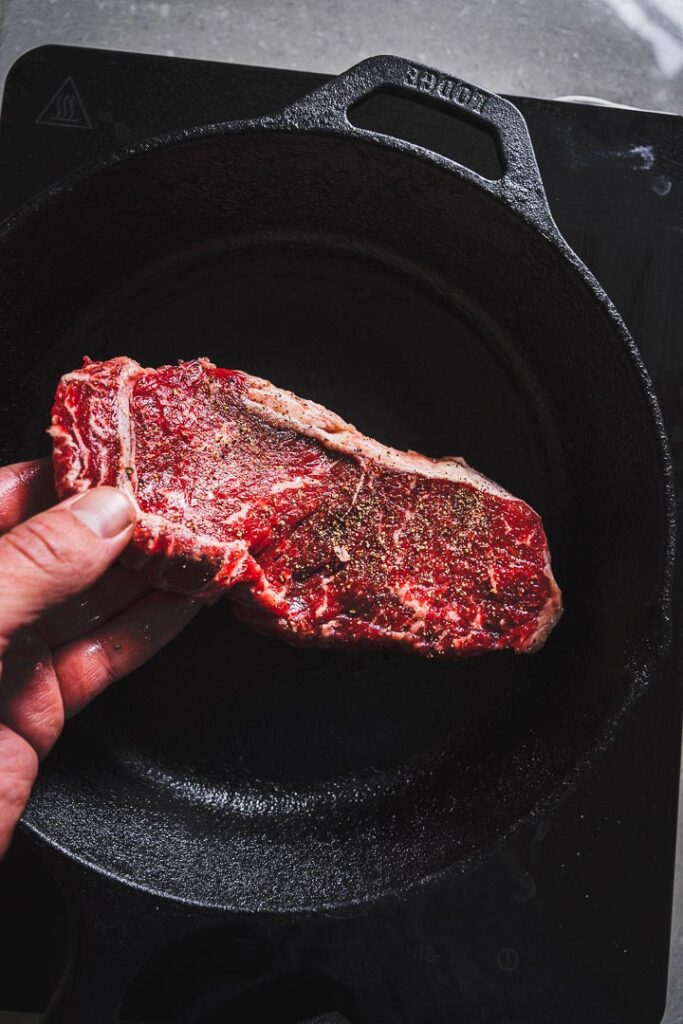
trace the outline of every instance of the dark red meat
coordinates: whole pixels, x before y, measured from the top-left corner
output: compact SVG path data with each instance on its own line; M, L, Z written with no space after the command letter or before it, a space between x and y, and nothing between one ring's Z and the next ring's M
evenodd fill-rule
M322 645L396 645L425 655L464 656L499 648L530 652L541 646L561 613L561 596L551 572L547 541L538 514L457 458L436 460L391 449L365 437L326 409L241 372L219 369L205 359L148 370L123 356L103 363L88 362L60 380L51 426L57 487L61 498L103 483L124 488L139 508L139 520L126 560L146 570L156 585L209 599L227 592L239 617L262 631L279 634L294 643Z

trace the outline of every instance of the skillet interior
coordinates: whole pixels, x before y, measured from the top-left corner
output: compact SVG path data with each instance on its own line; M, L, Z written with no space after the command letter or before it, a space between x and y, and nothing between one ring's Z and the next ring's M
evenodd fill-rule
M427 161L370 143L332 137L251 132L212 135L139 155L87 178L6 232L0 243L4 282L0 306L6 360L1 405L14 430L2 440L4 462L48 451L44 431L57 378L87 354L96 359L126 353L151 366L204 353L221 365L241 367L322 402L386 443L437 454L459 454L535 506L545 520L567 611L544 651L533 657L497 655L465 663L433 663L390 653L361 654L294 650L244 629L223 603L203 613L180 640L73 720L45 766L26 817L29 827L100 869L172 896L235 909L303 909L367 900L468 860L498 840L539 802L554 797L569 773L596 753L613 716L648 678L660 607L666 537L661 448L641 381L611 314L556 249L488 194Z

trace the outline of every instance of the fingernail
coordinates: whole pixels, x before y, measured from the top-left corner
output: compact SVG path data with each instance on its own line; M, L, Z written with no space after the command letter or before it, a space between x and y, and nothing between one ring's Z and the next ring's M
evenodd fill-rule
M135 520L135 511L133 505L124 493L112 487L103 486L88 491L71 506L71 511L94 533L101 538L112 538L120 533Z

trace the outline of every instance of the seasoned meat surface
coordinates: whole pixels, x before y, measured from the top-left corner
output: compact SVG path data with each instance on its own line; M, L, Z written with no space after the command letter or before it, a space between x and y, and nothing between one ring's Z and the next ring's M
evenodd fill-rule
M140 515L125 562L145 570L155 585L209 600L227 593L238 616L258 630L279 635L293 643L323 646L397 646L426 656L461 657L501 648L530 653L541 646L561 614L561 595L551 573L548 547L541 520L534 510L456 458L433 459L392 449L366 437L325 408L240 371L220 369L205 358L150 370L125 356L102 362L89 362L61 379L56 396L51 429L57 490L62 498L103 483L123 488L135 503Z

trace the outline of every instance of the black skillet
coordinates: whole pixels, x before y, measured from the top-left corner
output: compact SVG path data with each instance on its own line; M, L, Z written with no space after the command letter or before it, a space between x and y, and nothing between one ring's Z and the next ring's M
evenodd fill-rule
M545 519L567 614L538 656L493 655L462 664L430 662L396 654L301 651L250 633L220 604L204 612L172 646L73 721L45 765L23 825L56 861L71 865L86 908L94 878L118 893L158 896L156 945L165 937L157 922L208 907L229 920L268 914L291 919L302 913L347 912L469 868L536 808L550 805L598 757L624 710L655 677L666 637L673 541L671 473L657 405L632 340L598 283L564 242L550 216L525 123L510 102L398 57L377 57L360 64L278 115L249 122L215 124L153 140L53 188L6 223L0 235L0 324L6 354L1 406L9 423L0 453L5 462L45 451L44 430L57 377L82 360L126 353L151 366L204 353L221 365L241 367L322 402L384 442L436 454L459 454L535 506ZM354 126L356 103L383 89L442 106L487 130L496 141L503 173L496 181L418 146ZM85 946L48 1019L93 1024L115 1020L127 970L108 978L107 930L93 917Z

